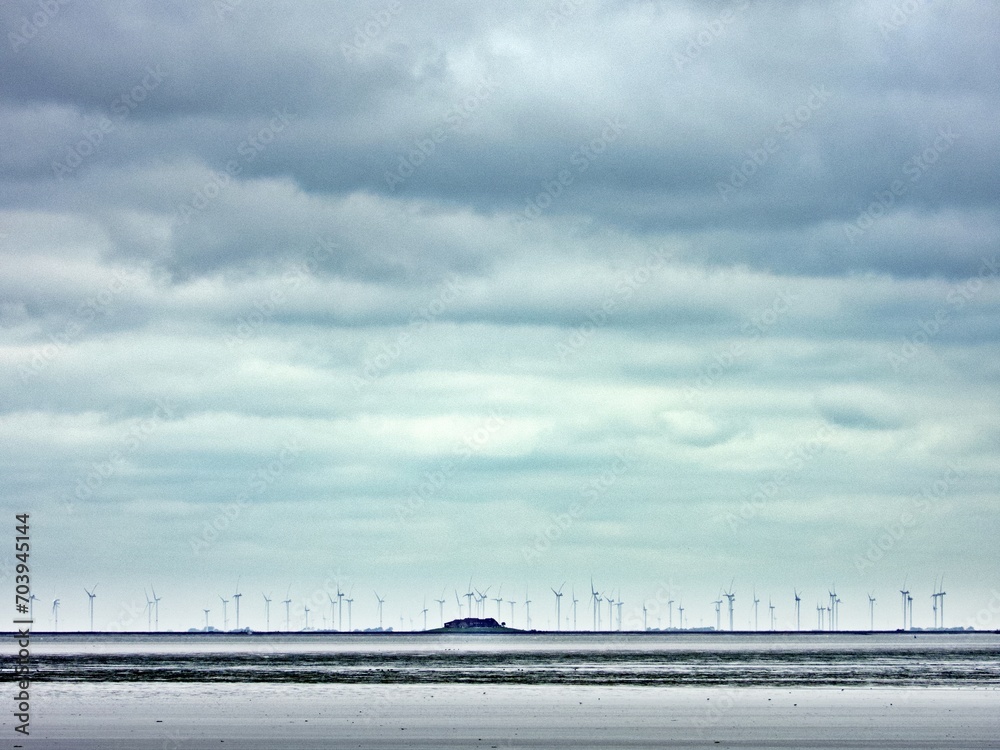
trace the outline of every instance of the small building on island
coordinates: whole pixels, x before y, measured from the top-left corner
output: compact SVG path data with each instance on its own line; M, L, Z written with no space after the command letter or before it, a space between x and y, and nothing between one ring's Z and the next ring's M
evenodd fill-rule
M505 629L505 623L499 623L493 618L477 618L470 617L449 621L445 623L444 628L448 630L480 629Z

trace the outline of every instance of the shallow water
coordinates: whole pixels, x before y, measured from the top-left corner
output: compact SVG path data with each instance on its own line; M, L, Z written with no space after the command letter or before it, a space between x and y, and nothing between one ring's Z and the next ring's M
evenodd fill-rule
M768 635L608 634L442 635L293 634L217 635L183 634L135 635L37 635L32 644L37 681L295 683L412 684L630 685L689 686L1000 686L1000 635L984 633Z

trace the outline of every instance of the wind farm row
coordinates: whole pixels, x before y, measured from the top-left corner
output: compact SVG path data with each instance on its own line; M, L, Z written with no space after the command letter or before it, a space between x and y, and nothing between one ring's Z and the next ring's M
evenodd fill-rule
M834 632L844 630L946 630L944 579L936 580L930 594L918 598L930 606L920 607L921 625L914 623L914 603L918 600L905 584L898 590L898 627L887 626L883 616L882 627L876 629L876 608L881 598L869 591L866 602L855 597L853 627L843 628L841 622L842 599L835 586L823 590L814 606L797 587L777 597L760 598L755 588L746 600L732 588L720 589L715 599L685 599L662 587L652 596L627 602L619 589L597 587L592 580L581 599L574 584L568 591L564 582L533 598L528 587L520 597L501 586L468 586L443 590L435 597L423 597L420 609L413 606L400 610L398 621L385 622L386 595L375 590L361 592L337 584L316 590L309 597L293 597L291 584L278 600L271 591L250 592L251 611L246 613L239 579L232 594L216 594L214 600L200 602L196 623L192 621L190 600L181 603L189 632L416 632L442 627L449 619L490 618L512 629L564 632L710 631L723 632ZM160 632L160 605L164 598L151 586L144 588L141 611L133 606L129 617L121 615L130 608L118 607L111 632ZM95 632L95 610L99 597L97 585L82 588L81 597L86 595L88 631ZM59 632L61 598L53 598L47 620L51 630ZM364 619L355 628L354 603L359 600L367 606ZM31 595L29 617L34 621L37 596ZM866 616L862 627L858 627L860 607ZM778 618L778 609L784 609L784 619Z

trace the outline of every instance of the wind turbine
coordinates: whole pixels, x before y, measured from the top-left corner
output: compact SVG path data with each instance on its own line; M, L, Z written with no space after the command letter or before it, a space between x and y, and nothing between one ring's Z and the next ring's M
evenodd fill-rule
M60 603L60 599L54 599L53 602L52 611L54 619L54 628L57 633L58 631L58 611Z
M146 600L147 622L147 632L152 632L152 626L153 602L149 597L149 595L144 588L144 593Z
M944 598L947 592L943 591L943 574L941 580L938 586L939 590L936 595L940 598L939 610L940 608L940 628L944 629Z
M483 618L485 617L485 603L488 598L488 592L491 587L487 587L484 591L481 592L476 588L477 613L478 617Z
M266 628L267 632L270 630L269 625L269 612L270 604L272 600L267 594L262 594L265 602Z
M593 579L591 579L591 594L593 605L594 617L593 621L594 625L594 632L599 631L600 627L600 605L601 599L599 594L593 586Z
M615 601L607 592L604 596L605 600L609 607L608 622L608 630L610 631L614 630L614 607Z
M228 622L227 607L229 600L225 599L220 595L219 597L221 602L222 602L224 614L224 626L223 628L224 632L228 632Z
M240 628L240 599L242 595L239 591L239 578L236 589L236 592L233 596L235 601L236 611L236 629L239 630Z
M89 598L90 627L90 631L93 632L94 628L93 620L94 612L94 600L96 597L95 593L97 584L95 584L91 590L85 590Z
M556 598L556 607L557 611L556 624L557 626L556 631L561 630L561 605L562 589L565 584L565 580L564 583L560 586L558 592L555 588L551 588Z
M426 598L424 598L423 608L421 612L423 616L423 628L426 632L427 628L427 617L428 609L426 606Z
M647 607L644 600L642 605L643 619L643 630L645 633L648 629L647 624Z
M573 630L576 631L577 629L577 605L579 601L575 596L575 586L571 593L572 598L573 614Z
M203 609L203 611L205 615L205 630L208 631L209 625L209 617L210 609Z
M151 585L151 589L153 598L153 603L155 610L155 628L158 633L158 610L159 602L161 598L156 596L155 589Z
M758 631L758 607L760 600L756 596L756 592L754 587L753 594L754 616L754 628L755 632Z
M511 610L510 627L514 627L515 615L515 606L517 602L514 600L508 600Z
M836 630L836 613L837 595L834 589L828 592L830 601L830 630L832 631Z
M619 599L615 603L617 610L617 627L618 631L622 631L622 610L624 602L621 598L620 589L618 595Z
M501 611L501 607L503 600L500 595L502 592L502 584L497 593L497 597L493 599L497 604L497 619L499 623L502 617Z
M816 608L818 617L818 630L823 631L824 627L823 628L825 608L821 604L817 604Z
M383 606L385 599L376 592L374 592L378 602L379 629L382 630L383 624Z
M35 600L39 600L39 597L32 593L29 596L29 619L33 621L33 603Z
M463 595L467 598L467 605L468 617L473 617L472 602L474 595L472 588L472 580L470 577L470 580L467 593Z
M345 595L340 588L338 580L337 585L337 594L336 594L338 602L338 616L339 630L343 630L343 614L342 610L343 604L343 599Z
M444 624L443 607L445 603L445 599L438 599L434 600L439 604L439 614L441 622L441 625L443 628ZM442 596L445 594L442 592Z
M286 608L286 632L290 632L290 608L291 600L289 595L290 593L290 585L286 593L286 599L282 602Z
M333 596L328 590L326 593L326 598L330 600L330 630L336 630L335 621L334 617L337 613L337 602L333 601Z
M461 597L455 589L455 595L458 608L459 612L459 619L463 619L463 605L461 601Z
M308 615L311 610L308 606L308 604L304 604L304 610L305 622L304 631L309 631L309 626Z
M797 631L801 631L800 614L800 605L801 599L798 591L793 588L794 598L794 602L796 622L796 627Z
M868 595L869 606L870 612L870 631L874 631L874 607L876 600L872 595L871 591Z
M734 614L734 605L735 595L732 590L732 581L728 591L724 594L728 603L728 610L730 631L734 630L733 616Z
M353 598L350 598L350 591L345 599L348 605L348 619L349 623L348 628L348 632L352 632L352 608Z
M667 601L668 609L668 629L673 629L672 620L672 613L673 609L672 605L675 601L671 599Z
M769 598L769 603L768 607L770 612L770 630L773 632L775 629L775 607Z
M684 628L684 620L683 616L684 610L682 603L680 600L678 608L679 616L679 627L682 631Z
M900 592L902 598L903 616L903 630L907 630L907 598L910 592L905 588L906 584L904 579L904 589L901 589ZM912 620L911 622L911 628L912 626Z
M531 630L530 607L531 601L528 597L528 590L526 589L525 599L526 617L526 629Z
M714 601L716 617L717 617L717 623L716 630L721 632L721 611L722 599L717 599L719 600Z
M912 596L909 595L907 596L908 614L911 631L913 627L913 602L914 600Z

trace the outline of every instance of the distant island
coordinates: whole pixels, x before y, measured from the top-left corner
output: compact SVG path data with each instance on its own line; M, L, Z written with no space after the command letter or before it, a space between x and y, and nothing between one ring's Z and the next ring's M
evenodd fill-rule
M443 628L439 628L425 632L440 633L470 632L481 633L506 633L525 632L520 630L506 627L505 623L498 622L493 618L481 618L467 617L446 622Z

